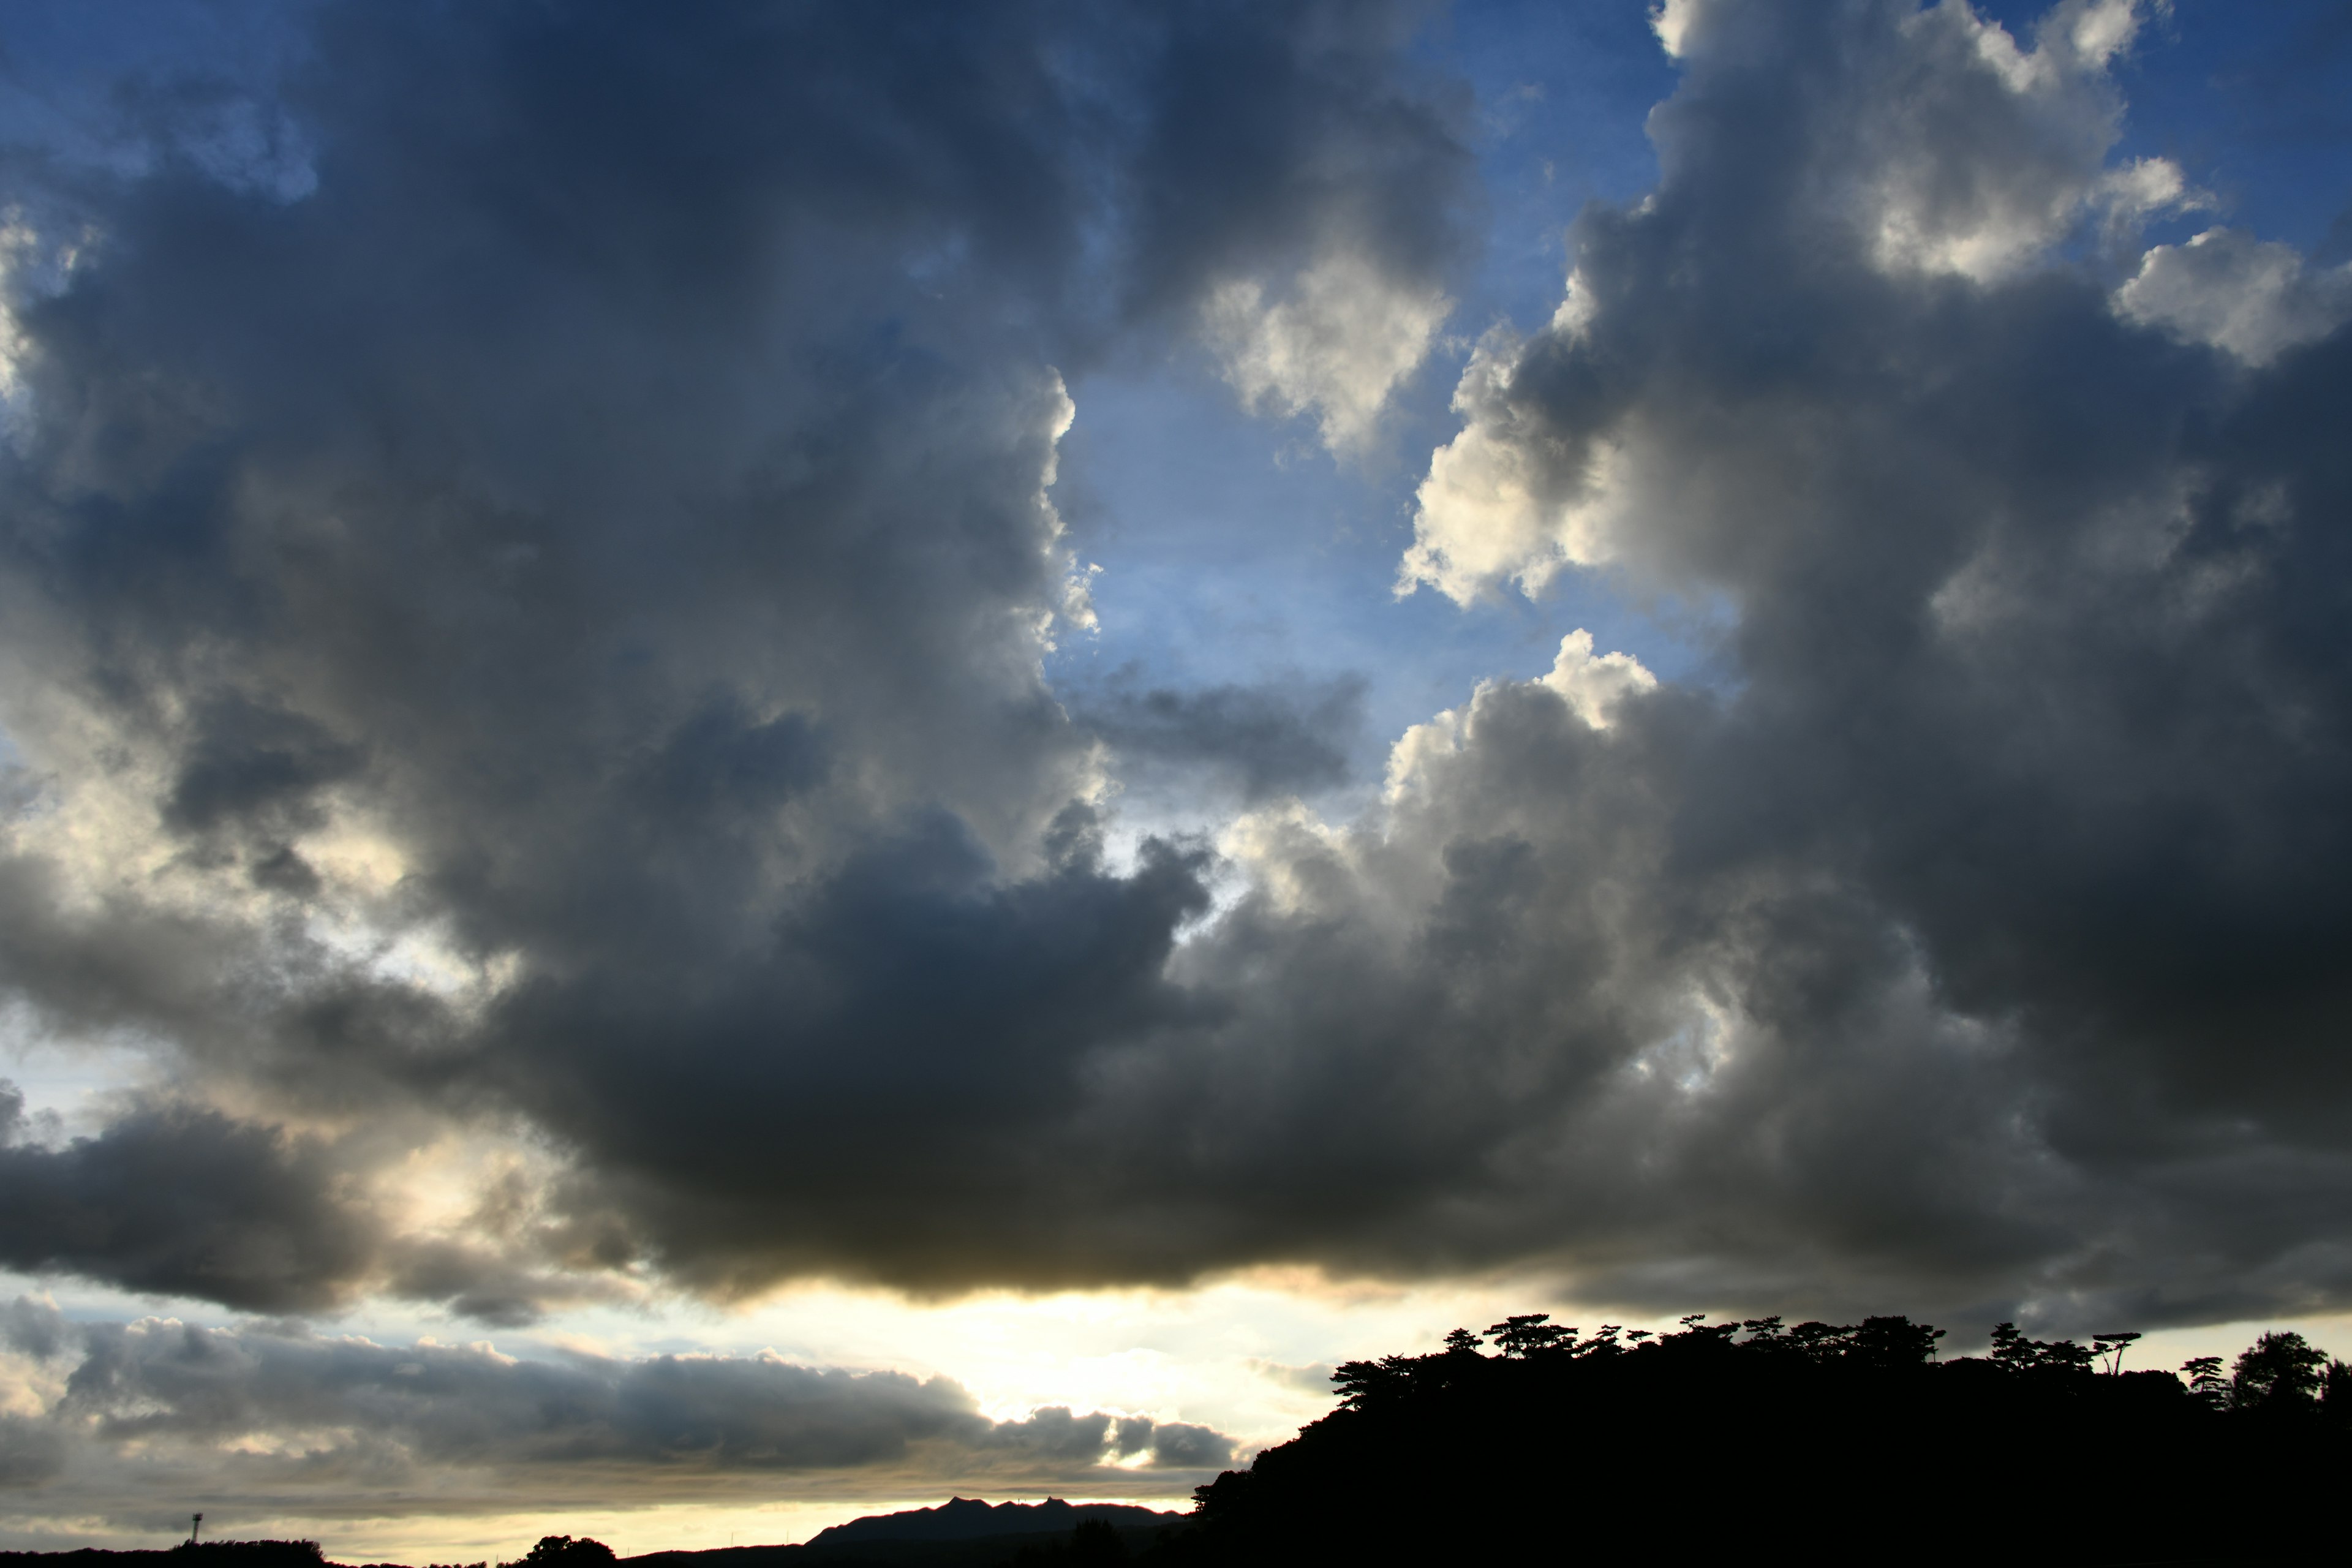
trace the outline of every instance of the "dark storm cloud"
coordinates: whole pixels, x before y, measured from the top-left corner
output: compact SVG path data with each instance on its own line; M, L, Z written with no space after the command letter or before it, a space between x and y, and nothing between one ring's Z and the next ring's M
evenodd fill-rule
M1456 393L1466 428L1433 463L1408 575L1464 598L1592 563L1727 613L1714 688L1665 685L1572 637L1539 680L1495 682L1399 744L1383 805L1350 826L1270 805L1222 835L1228 863L1160 844L1110 860L1096 747L1210 762L1262 795L1317 780L1351 709L1343 693L1141 695L1072 721L1038 674L1044 645L1085 617L1045 492L1068 404L1053 369L1160 340L1234 280L1360 253L1395 300L1437 286L1462 198L1452 110L1380 18L1305 10L334 9L288 100L316 182L229 180L192 156L39 190L92 236L54 290L21 299L23 406L5 463L8 724L54 787L15 817L0 896L9 980L57 1032L169 1042L176 1071L277 1108L284 1132L182 1120L8 1156L62 1193L150 1145L292 1184L314 1122L406 1117L343 1166L361 1183L451 1128L544 1156L470 1231L390 1232L362 1258L288 1264L270 1290L394 1289L508 1321L592 1280L652 1277L727 1295L814 1273L929 1289L1161 1280L1272 1258L1381 1272L1549 1263L1623 1300L2179 1321L2341 1302L2352 1184L2346 642L2352 346L2262 253L2221 243L2120 298L2135 218L2184 195L2162 166L2109 167L2125 7L2067 4L2025 55L1956 5L1672 5L1685 81L1653 120L1663 183L1646 203L1584 216L1569 305L1532 337L1487 337ZM105 1279L203 1278L134 1226L27 1251ZM1040 1451L1131 1440L1071 1415L1024 1426ZM592 1457L637 1454L618 1415L579 1439Z
M1249 1041L1282 1040L1281 1093L1314 1099L1336 1131L1305 1142L1264 1080L1227 1099L1199 1067L1153 1086L1294 1133L1230 1139L1232 1184L1326 1196L1291 1247L1363 1226L1361 1261L1415 1256L1434 1266L1555 1247L1584 1288L1658 1305L1694 1299L2131 1313L2152 1321L2298 1310L2343 1299L2352 1158L2347 823L2352 474L2330 429L2352 408L2352 342L2340 331L2250 370L2228 351L2134 326L2096 276L2042 262L2045 248L2113 218L2120 184L2101 163L2117 106L2098 52L2122 9L2063 6L2027 60L1956 6L1685 6L1685 83L1653 118L1664 180L1650 202L1580 223L1571 306L1544 332L1485 344L1457 395L1469 428L1433 465L1410 571L1462 596L1580 562L1613 562L1655 586L1733 605L1725 692L1628 691L1597 715L1577 700L1579 657L1541 685L1495 688L1401 753L1400 790L1377 841L1269 834L1270 888L1192 956L1256 1016L1227 1026L1230 1073Z
M644 1261L715 1290L814 1269L941 1283L1104 1272L1068 1257L1051 1210L1087 1205L1054 1149L1100 1045L1188 1013L1160 977L1176 928L1205 909L1202 857L1153 847L1124 875L1100 863L1095 746L1042 682L1040 655L1087 615L1045 490L1070 407L1058 372L1194 330L1202 301L1238 279L1273 286L1343 242L1381 289L1429 292L1460 242L1455 90L1408 63L1409 26L1385 7L815 6L743 4L662 16L624 5L319 6L275 83L158 72L126 86L119 158L12 157L11 306L18 329L5 458L7 721L53 805L16 814L0 886L8 983L51 1035L163 1049L186 1107L14 1160L58 1199L149 1158L95 1228L29 1216L16 1258L124 1284L290 1309L389 1289L507 1322ZM316 1246L296 1231L428 1150L437 1133L527 1138L567 1171L450 1230L409 1234L396 1205ZM283 1247L197 1226L176 1254L143 1228L221 1163L289 1194L233 1200ZM1316 773L1323 757L1235 697L1217 755L1257 781ZM283 1128L206 1117L208 1091ZM331 1143L347 1193L300 1163Z
M1286 8L1221 4L1171 9L1156 20L1160 48L1140 87L1151 114L1124 194L1136 210L1137 285L1145 299L1189 302L1202 278L1258 274L1271 262L1338 237L1407 280L1437 281L1460 245L1460 210L1472 197L1461 123L1467 118L1467 89L1413 68L1410 54L1423 7L1309 5Z
M1349 753L1362 729L1365 683L1360 676L1297 684L1223 685L1198 689L1114 684L1099 697L1076 704L1077 721L1104 739L1123 763L1210 770L1229 778L1251 802L1279 794L1313 792L1348 782Z
M138 1507L123 1500L158 1484L197 1488L222 1510L284 1509L294 1499L308 1512L366 1514L421 1495L446 1512L508 1512L527 1507L767 1496L802 1476L821 1477L829 1496L889 1495L890 1489L980 1483L1089 1490L1135 1483L1134 1455L1147 1469L1201 1472L1230 1458L1232 1443L1204 1426L1051 1406L1015 1420L991 1420L952 1380L803 1365L776 1357L658 1356L631 1361L572 1352L551 1360L518 1360L485 1346L384 1345L277 1324L214 1330L169 1320L74 1324L38 1302L18 1301L5 1316L5 1343L47 1378L42 1413L0 1427L0 1483L33 1489L18 1506L94 1506L119 1517ZM302 1437L294 1450L256 1451L293 1435Z
M503 1212L494 1192L469 1215L463 1237L409 1237L370 1191L370 1173L429 1142L431 1131L388 1121L336 1136L294 1134L278 1126L233 1119L209 1108L152 1096L118 1115L95 1136L42 1139L14 1088L0 1079L0 1265L29 1275L87 1275L142 1294L216 1300L235 1308L276 1313L344 1310L370 1291L444 1303L478 1321L510 1325L530 1322L548 1306L625 1295L609 1281L535 1265L532 1258L556 1246L528 1212Z
M320 1148L289 1140L270 1128L238 1124L218 1114L172 1107L150 1108L116 1120L100 1134L51 1149L17 1142L24 1101L12 1087L0 1082L0 1264L26 1273L59 1269L96 1274L135 1290L205 1298L259 1310L296 1310L332 1305L376 1249L373 1220L335 1199L339 1174Z
M251 819L267 814L304 814L308 796L320 787L358 772L363 760L356 748L337 742L314 722L299 715L265 710L234 695L200 713L194 736L183 752L182 769L164 805L165 822L176 828L198 833L230 820ZM300 815L289 826L304 826Z
M624 1257L644 1253L706 1289L745 1291L793 1274L878 1275L899 1284L952 1289L1011 1265L1023 1279L1085 1282L1117 1276L1067 1229L1095 1201L1053 1146L1085 1100L1090 1051L1185 1014L1192 1005L1160 981L1178 925L1205 909L1199 858L1152 846L1132 876L1103 871L1081 816L1061 825L1068 858L1035 879L1009 883L956 821L940 815L862 852L792 914L751 963L685 968L668 954L635 955L562 984L520 983L499 1000L490 1025L498 1053L472 1069L594 1152L564 1203Z

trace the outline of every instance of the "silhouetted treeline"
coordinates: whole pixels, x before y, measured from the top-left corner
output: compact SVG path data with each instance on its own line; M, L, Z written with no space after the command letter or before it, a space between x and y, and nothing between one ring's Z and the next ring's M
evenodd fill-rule
M60 1552L0 1552L0 1568L341 1568L328 1562L318 1541L222 1540L184 1542L171 1548L140 1551L79 1550ZM614 1552L602 1542L566 1536L545 1536L523 1557L495 1568L607 1568L615 1562ZM433 1564L430 1568L493 1568L487 1562L471 1564ZM398 1564L375 1564L370 1568L405 1568Z
M1457 1329L1439 1352L1346 1363L1337 1373L1341 1408L1198 1491L1197 1526L1156 1547L1143 1561L1161 1564L1754 1559L1901 1563L2344 1561L2352 1539L2343 1489L2352 1454L2352 1372L2288 1333L2265 1334L2226 1374L2212 1357L2176 1373L2129 1369L2130 1334L2099 1335L2093 1344L2036 1342L2002 1323L1986 1356L1938 1359L1939 1331L1894 1316L1853 1325L1708 1324L1696 1316L1664 1337L1606 1328L1586 1338L1538 1314L1510 1319L1482 1336Z
M0 1564L11 1568L323 1568L325 1559L320 1543L314 1541L222 1540L182 1543L173 1547L150 1550L115 1551L85 1548L66 1552L0 1552Z

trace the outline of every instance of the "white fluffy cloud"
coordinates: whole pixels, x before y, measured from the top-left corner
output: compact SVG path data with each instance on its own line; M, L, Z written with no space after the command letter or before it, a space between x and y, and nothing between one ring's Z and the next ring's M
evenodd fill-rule
M1204 306L1204 325L1224 374L1247 406L1286 416L1313 413L1325 444L1336 452L1360 451L1371 439L1391 393L1423 363L1453 303L1443 291L1420 279L1390 278L1371 258L1339 248L1300 271L1283 293L1274 298L1256 279L1234 279L1213 292Z
M1748 129L1777 145L1757 149L1749 190L1719 193L1711 222L1685 242L1743 222L1742 206L1762 203L1831 254L1858 250L1886 273L1995 284L2033 265L2089 221L2126 235L2144 217L2196 201L2176 166L2159 158L2111 165L2124 106L2108 68L2135 37L2145 8L2127 0L2069 0L2039 23L2030 47L1958 1L1920 8L1862 6L1801 18L1779 8L1689 1L1659 8L1654 22L1670 52L1684 59L1696 89L1664 109L1655 132L1668 181L1710 178L1714 166L1694 161L1713 112L1702 84L1769 50L1808 88L1778 122ZM1601 564L1634 552L1645 513L1693 502L1676 494L1708 483L1685 451L1659 471L1637 407L1536 428L1512 392L1542 362L1575 342L1592 307L1588 284L1571 275L1567 299L1546 331L1528 341L1498 328L1478 344L1454 395L1464 429L1434 456L1418 494L1415 542L1401 567L1400 589L1426 585L1465 603L1506 583L1538 592L1564 566ZM1724 321L1725 331L1771 332L1773 321ZM1603 394L1598 381L1557 395L1589 400ZM1771 309L1769 286L1759 287L1753 309Z
M2329 269L2310 268L2294 247L2223 227L2203 231L2183 245L2157 245L2144 256L2138 272L2116 291L2116 310L2130 320L2162 327L2189 341L2219 346L2250 364L2264 364L2287 349L2324 337L2352 317L2352 263Z
M1560 441L1529 426L1508 394L1526 343L1507 329L1497 327L1477 344L1453 396L1453 408L1465 417L1463 431L1432 455L1428 474L1418 488L1415 540L1400 564L1398 593L1430 585L1465 605L1506 580L1531 595L1541 591L1564 566L1601 564L1614 552L1612 506L1622 491L1621 468L1627 457L1622 440ZM1555 321L1555 331L1575 332L1574 294Z

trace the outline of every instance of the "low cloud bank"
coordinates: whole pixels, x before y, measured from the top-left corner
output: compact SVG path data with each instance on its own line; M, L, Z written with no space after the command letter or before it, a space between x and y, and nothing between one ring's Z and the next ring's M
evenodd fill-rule
M958 1489L1180 1491L1231 1461L1232 1441L1200 1425L1048 1406L1018 1420L990 1420L953 1380L802 1365L778 1357L662 1356L631 1361L572 1352L524 1361L483 1344L388 1346L278 1322L213 1329L165 1319L77 1324L38 1300L20 1300L0 1311L9 1414L0 1427L0 1511L25 1521L97 1518L125 1531L185 1525L177 1499L203 1498L212 1517L350 1519L412 1512L498 1514L535 1507L625 1508L673 1502L771 1500L809 1481L832 1499Z

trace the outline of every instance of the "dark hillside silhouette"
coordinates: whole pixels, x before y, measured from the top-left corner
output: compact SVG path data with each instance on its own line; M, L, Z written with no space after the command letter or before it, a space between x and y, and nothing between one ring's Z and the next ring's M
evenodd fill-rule
M2133 1335L2101 1334L2095 1347L2034 1341L2002 1323L1986 1356L1937 1360L1939 1331L1890 1316L1853 1325L1685 1322L1663 1338L1606 1327L1589 1338L1527 1314L1477 1334L1457 1330L1437 1353L1345 1363L1337 1373L1340 1409L1199 1491L1199 1525L1146 1557L1158 1563L1772 1560L1902 1563L2341 1561L2352 1542L2340 1493L2352 1455L2352 1368L2332 1363L2294 1334L2265 1334L2224 1380L2208 1364L2193 1386L2172 1373L2121 1368Z
M9 1568L26 1568L37 1563L43 1568L330 1568L320 1543L314 1541L225 1540L184 1543L168 1549L121 1551L86 1549L60 1552L0 1552L0 1564Z
M1096 1503L1075 1505L1055 1498L1037 1504L1003 1503L992 1506L980 1500L958 1498L936 1508L864 1518L824 1530L807 1542L813 1548L890 1541L962 1541L1013 1535L1063 1534L1091 1521L1106 1526L1148 1529L1172 1523L1183 1516L1128 1505Z
M1123 1562L1150 1550L1164 1534L1190 1527L1190 1515L1118 1503L1071 1503L1053 1498L1034 1505L958 1498L938 1507L863 1518L822 1531L804 1544L733 1548L702 1552L664 1552L627 1559L628 1568L789 1568L858 1564L894 1568L994 1568L1005 1564Z

